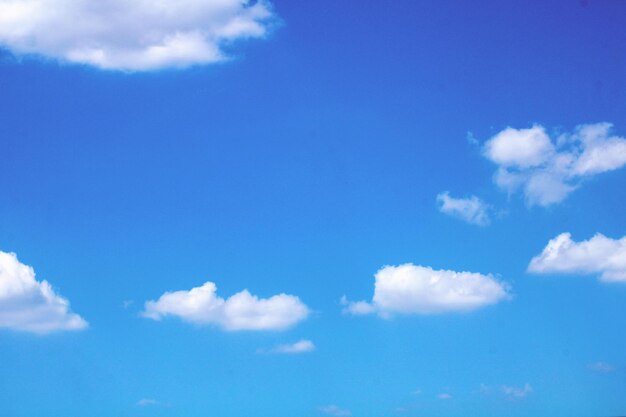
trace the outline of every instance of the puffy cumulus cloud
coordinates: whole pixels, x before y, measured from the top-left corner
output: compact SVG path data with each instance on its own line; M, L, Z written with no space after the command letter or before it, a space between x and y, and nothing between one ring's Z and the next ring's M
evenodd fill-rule
M508 286L489 275L467 272L458 272L447 270L434 270L428 267L414 265L409 263L397 266L385 266L376 273L374 295L371 303L363 301L355 302L349 302L345 297L341 300L345 306L343 311L348 314L359 315L377 312L381 317L389 317L395 314L431 314L473 310L502 301L509 298Z
M78 330L84 329L88 326L87 322L78 315L71 312L68 300L55 293L48 281L37 281L32 267L22 264L14 253L8 253L0 251L0 327L23 331L43 334L57 331Z
M198 324L212 324L229 331L250 330L284 330L307 318L309 314L309 309L297 296L281 294L265 299L261 299L253 295L246 289L226 299L220 297L216 294L217 286L212 282L206 282L202 286L186 291L166 292L156 301L147 301L142 315L150 319L159 320L167 316L176 316L186 321Z
M484 155L499 166L493 178L498 187L511 193L522 190L528 205L547 206L561 202L587 178L605 172L617 169L626 165L626 138L611 135L612 123L598 123L578 126L572 133L563 134L552 140L541 125L536 125L528 129L516 129L509 127L500 132L486 142L483 148Z
M470 224L475 224L481 226L485 226L490 223L489 206L476 196L472 196L468 198L454 198L450 196L448 192L444 192L437 195L437 201L439 204L439 210L443 213L459 218Z
M320 407L319 406L319 411L325 414L326 414L338 417L345 417L350 416L353 414L348 410L344 409L336 405L328 405Z
M533 257L528 266L528 272L539 273L599 274L601 280L611 282L626 282L626 236L616 241L601 234L597 234L587 241L577 242L573 241L570 233L563 233L550 240L540 255Z
M19 55L34 54L67 62L91 65L99 68L111 70L139 71L213 63L226 59L224 47L239 39L265 37L268 27L275 18L270 3L265 0L97 0L0 0L0 45Z
M488 141L485 145L484 151L486 156L494 162L500 165L507 167L527 168L540 165L546 161L554 152L554 148L549 137L546 133L544 128L540 126L533 126L532 128L526 129L516 129L509 127L500 132Z

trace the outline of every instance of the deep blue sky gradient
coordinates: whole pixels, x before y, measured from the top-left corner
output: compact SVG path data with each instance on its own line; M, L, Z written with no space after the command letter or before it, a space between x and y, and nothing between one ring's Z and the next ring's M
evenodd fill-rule
M0 250L13 252L71 301L72 309L90 322L88 331L40 336L2 331L0 337L0 407L6 416L317 416L321 405L336 404L359 416L612 416L626 413L626 286L599 282L593 277L534 277L524 272L528 263L557 234L567 231L581 241L599 232L616 239L626 235L626 169L593 177L559 206L527 208L520 196L507 196L492 185L493 166L468 139L468 131L481 143L508 125L521 129L539 122L553 132L569 131L581 123L614 122L616 134L626 135L626 1L489 2L432 2L274 1L275 9L282 22L268 39L233 45L233 61L213 66L137 74L114 73L0 53ZM407 262L447 269L495 274L512 285L513 300L467 314L393 318L342 316L339 298L368 299L373 293L373 274L382 266ZM155 322L137 316L144 302L170 290L189 289L208 280L217 282L219 295L228 296L245 288L262 297L284 292L297 295L315 312L306 322L284 333L230 333L171 320ZM435 196L446 189L456 196L478 195L502 212L490 227L479 228L438 213ZM256 350L303 338L314 340L318 350L303 356L258 355ZM480 392L480 384L521 386L530 383L534 392L519 402ZM618 370L607 375L590 372L586 365L599 360L614 364ZM156 398L172 407L136 407L140 398ZM444 391L454 396L448 402L436 399Z

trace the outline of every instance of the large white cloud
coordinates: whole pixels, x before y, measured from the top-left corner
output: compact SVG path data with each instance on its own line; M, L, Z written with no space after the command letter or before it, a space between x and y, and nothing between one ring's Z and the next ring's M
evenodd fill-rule
M309 309L297 296L282 294L276 295L266 299L261 299L253 295L246 289L226 299L220 297L216 294L217 286L212 282L206 282L202 286L193 288L188 291L165 292L157 301L146 301L143 316L155 320L159 320L167 316L175 316L187 321L198 324L212 324L229 331L250 330L284 330L307 318L309 314Z
M455 198L450 196L448 192L444 192L437 195L437 201L439 204L439 210L443 213L459 218L470 224L475 224L481 226L485 226L490 223L489 206L476 196L472 196L468 198Z
M363 301L349 303L345 297L341 301L345 305L344 312L356 315L370 314L376 312L383 317L387 317L397 314L430 314L472 310L496 303L509 298L508 286L489 275L467 272L459 272L447 270L434 270L429 267L420 266L409 263L397 266L385 266L376 273L374 295L371 303Z
M267 0L96 0L0 0L0 45L19 55L35 54L68 62L92 65L104 69L138 71L212 63L226 59L223 47L239 39L264 37L274 17L271 6Z
M32 267L22 264L14 253L8 253L0 251L0 327L35 333L48 333L56 331L85 329L89 324L78 315L71 312L68 301L55 293L48 281L37 281Z
M516 129L509 127L500 132L485 143L483 150L485 156L499 166L493 179L500 188L512 193L521 189L529 205L549 206L560 202L579 186L584 179L603 172L614 170L626 165L626 138L611 135L612 124L608 123L598 123L578 126L573 133L560 135L555 140L551 140L543 126L536 125L528 129Z
M577 242L573 241L570 233L563 233L548 242L541 254L533 258L528 267L528 272L540 273L599 274L601 279L605 281L619 281L626 282L626 236L618 240L609 238L601 234L597 234L587 241Z

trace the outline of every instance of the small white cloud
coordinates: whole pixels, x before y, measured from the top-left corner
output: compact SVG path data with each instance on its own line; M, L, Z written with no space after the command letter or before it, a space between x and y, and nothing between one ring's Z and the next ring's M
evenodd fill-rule
M371 303L363 301L349 303L344 297L344 302L348 305L343 311L354 314L361 314L377 312L381 316L386 318L396 314L430 314L473 310L502 301L509 298L507 285L498 281L493 276L467 272L459 272L447 270L434 270L428 267L414 265L409 263L397 266L385 266L376 273L374 295Z
M597 234L587 241L577 242L573 241L570 233L563 233L550 240L540 255L533 257L528 267L528 271L534 273L566 273L589 274L599 274L601 280L611 282L626 282L626 237L616 240Z
M135 404L138 406L144 407L145 406L157 405L160 403L156 400L152 399L145 399L145 398L140 400Z
M352 414L349 410L343 409L335 405L326 405L328 406L323 406L318 409L322 412L322 413L338 417L342 417L351 416Z
M507 386L506 385L501 387L502 393L509 398L514 399L519 399L524 398L528 395L533 392L533 388L527 382L523 387Z
M176 1L104 0L0 0L0 45L19 55L38 55L67 62L91 65L103 69L138 71L213 63L226 59L224 48L235 41L248 38L262 38L267 34L269 26L275 19L270 2L263 0L182 0Z
M360 315L366 315L374 313L376 310L374 306L368 302L364 301L350 302L345 295L340 298L340 304L344 306L342 310L343 314Z
M448 192L444 192L437 195L437 201L440 205L439 210L443 213L459 218L470 224L475 224L481 226L485 226L490 223L489 206L476 196L472 196L468 198L454 198L450 196Z
M316 348L313 342L309 340L304 339L297 342L290 344L285 344L276 346L268 351L268 353L289 354L295 354L311 352L315 350Z
M198 324L209 324L216 325L228 331L251 330L284 330L307 318L310 310L296 296L284 294L276 295L266 299L261 299L251 294L248 290L244 290L231 296L227 300L216 295L217 286L212 282L207 282L201 286L187 291L166 292L157 301L147 301L142 315L153 320L159 320L167 316L175 316L187 321Z
M143 398L136 403L136 406L141 407L163 407L168 408L172 407L172 404L168 402L164 402L153 399Z
M506 167L525 168L534 167L542 164L548 160L554 152L554 148L549 137L542 126L536 125L528 129L516 129L509 127L500 132L493 137L485 144L484 151L485 155L491 160L499 165Z
M563 134L553 141L547 134L544 127L536 125L528 129L516 129L509 127L500 132L486 142L483 148L484 155L499 166L493 178L497 186L511 193L522 190L528 205L549 206L560 202L580 186L585 179L600 173L618 169L626 165L626 138L611 135L612 124L608 123L598 123L578 126L572 134Z
M448 393L440 393L437 397L441 400L448 400L452 399L452 395Z
M588 369L595 372L602 373L610 373L614 371L614 367L611 365L607 363L603 362L596 362L588 365Z
M71 312L68 300L55 293L48 281L37 281L32 267L22 264L14 253L8 253L0 251L0 327L8 328L16 330L42 334L59 331L87 329L88 323L78 315Z

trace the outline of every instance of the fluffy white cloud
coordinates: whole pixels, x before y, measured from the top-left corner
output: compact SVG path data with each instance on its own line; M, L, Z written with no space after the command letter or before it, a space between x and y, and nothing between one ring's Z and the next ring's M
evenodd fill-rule
M266 299L261 299L253 295L246 289L226 299L219 297L216 293L216 285L212 282L206 282L202 286L186 291L166 292L157 301L146 301L143 316L155 320L159 320L166 316L175 316L187 321L198 324L214 324L228 331L251 330L283 330L292 326L308 317L309 309L296 296L283 294L276 295Z
M326 405L328 406L323 406L318 409L322 412L322 413L338 417L344 417L351 416L352 414L349 410L343 409L335 405Z
M467 272L458 272L447 270L433 270L432 268L410 264L405 264L397 266L385 266L376 273L374 295L371 303L363 301L355 302L350 302L344 297L341 302L346 306L343 311L352 314L367 314L376 312L383 317L387 317L397 314L429 314L459 311L469 311L495 303L509 298L507 285L498 281L489 275Z
M546 161L554 152L554 148L549 137L546 133L543 127L537 125L527 129L516 129L509 127L500 132L488 141L485 145L484 151L486 156L497 164L507 167L527 168L540 165Z
M626 139L622 137L612 136L610 122L577 126L573 133L561 135L553 141L546 133L544 127L536 125L529 129L516 129L509 127L497 134L485 143L483 150L485 156L499 166L494 176L494 182L501 188L511 193L520 190L524 193L527 204L532 205L548 206L560 202L579 186L584 179L600 173L617 169L626 165Z
M231 0L50 0L0 0L0 45L20 55L35 54L68 62L92 65L104 69L138 71L212 63L225 59L223 47L239 39L264 37L274 17L269 1Z
M563 233L548 242L542 253L531 260L527 271L534 273L565 273L598 274L603 281L619 281L626 282L626 236L616 241L601 234L597 234L587 241L577 242L573 241L570 233Z
M439 210L443 213L459 218L469 223L481 226L485 226L490 223L489 210L489 206L477 197L475 195L468 198L451 198L448 192L444 192L437 195L437 200L440 205Z
M76 314L71 313L68 301L55 293L48 281L36 281L33 268L19 262L15 254L0 251L0 327L42 334L56 331L85 329L88 325L86 321Z

